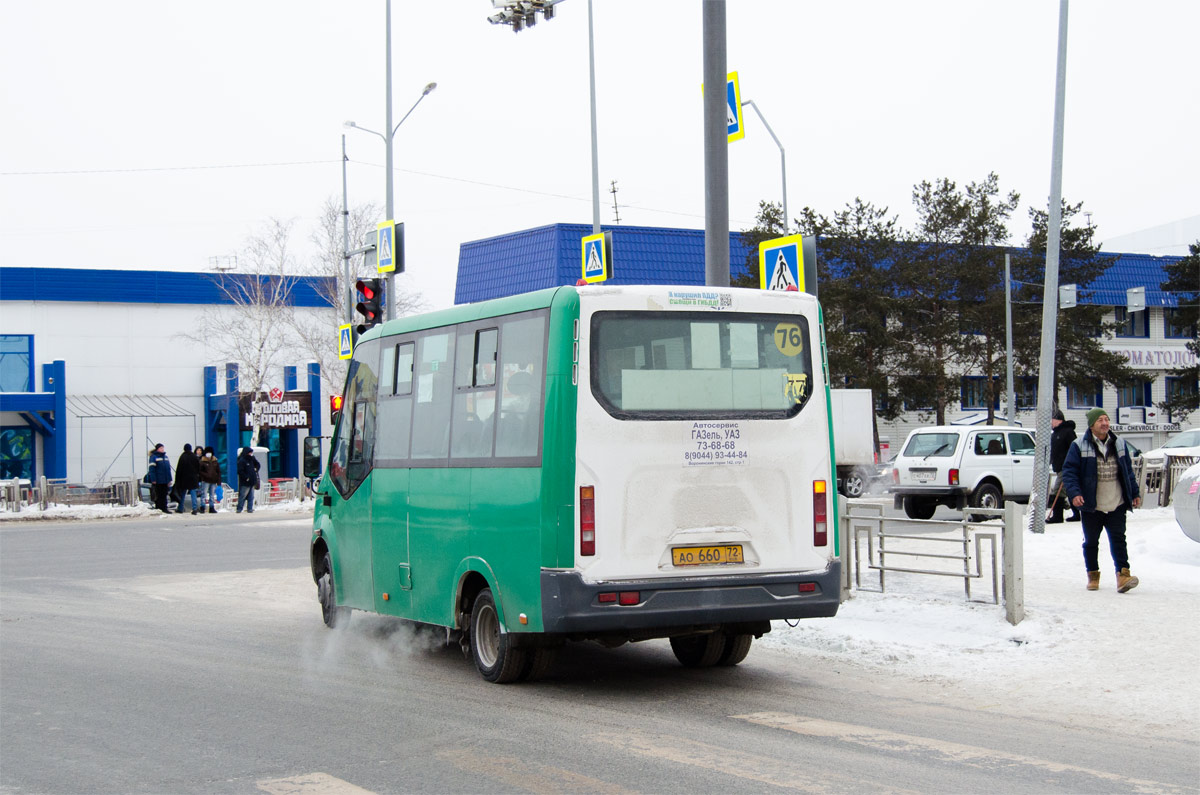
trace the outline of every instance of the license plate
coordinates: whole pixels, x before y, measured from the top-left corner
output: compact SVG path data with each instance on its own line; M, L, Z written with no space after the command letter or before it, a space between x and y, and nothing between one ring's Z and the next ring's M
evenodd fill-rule
M916 482L921 483L927 483L933 481L935 474L935 470L912 470L912 474Z
M714 546L677 547L672 549L673 565L678 566L685 566L731 564L744 563L742 545L721 545Z

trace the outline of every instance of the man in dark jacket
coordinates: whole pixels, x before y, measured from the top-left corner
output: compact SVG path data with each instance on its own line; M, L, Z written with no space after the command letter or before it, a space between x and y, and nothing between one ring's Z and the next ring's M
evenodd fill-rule
M163 444L158 442L150 455L148 464L147 481L151 484L155 508L165 513L169 513L167 501L168 494L172 481L172 469Z
M1063 465L1062 477L1072 505L1082 510L1083 550L1088 577L1087 590L1097 590L1099 586L1098 544L1101 531L1107 530L1111 553L1117 572L1117 591L1124 593L1139 585L1139 580L1130 573L1125 533L1127 512L1141 506L1139 487L1134 474L1128 445L1110 431L1110 419L1103 408L1094 408L1087 413L1089 427L1082 439L1072 442Z
M1068 500L1062 480L1061 471L1068 451L1072 442L1077 438L1074 422L1065 418L1061 410L1055 409L1052 415L1052 433L1050 447L1050 463L1054 475L1051 479L1049 498L1051 505L1051 514L1045 523L1061 523L1063 519L1063 509ZM1072 514L1068 521L1080 521L1079 510L1071 506Z
M260 465L251 448L247 446L243 448L237 460L238 490L237 513L241 513L245 504L248 513L254 513L254 491L260 487L260 481L259 477Z
M191 444L184 444L183 449L176 466L176 490L179 496L178 513L184 513L184 495L190 495L192 511L192 515L196 515L199 503L197 490L200 482L199 459L193 451Z

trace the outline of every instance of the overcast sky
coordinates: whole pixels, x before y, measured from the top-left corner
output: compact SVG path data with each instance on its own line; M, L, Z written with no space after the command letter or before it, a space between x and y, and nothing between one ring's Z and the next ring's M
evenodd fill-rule
M375 135L341 128L344 120L384 130L384 0L210 0L206 2L0 2L0 264L11 266L205 270L212 256L233 254L268 218L297 219L297 243L302 246L325 198L341 199L341 135L347 137L349 201L384 203L384 145ZM1044 206L1049 193L1058 1L995 2L727 0L728 69L739 71L743 100L754 100L787 150L789 214L809 205L828 215L857 196L887 207L910 224L912 184L945 176L964 184L996 171L1004 189L1022 193L1011 239L1025 239L1029 205ZM399 120L431 80L439 84L396 133L395 218L406 222L409 273L401 281L437 307L451 304L460 243L555 222L591 223L591 185L586 0L563 0L554 19L517 34L488 22L489 0L392 1L394 119ZM1189 0L1075 0L1070 9L1063 196L1086 204L1101 240L1200 214L1196 33L1200 26L1200 4ZM703 228L702 19L698 0L594 0L602 222L614 222L610 181L617 181L620 224ZM780 200L780 151L749 108L746 139L730 144L730 227L752 226L759 200Z

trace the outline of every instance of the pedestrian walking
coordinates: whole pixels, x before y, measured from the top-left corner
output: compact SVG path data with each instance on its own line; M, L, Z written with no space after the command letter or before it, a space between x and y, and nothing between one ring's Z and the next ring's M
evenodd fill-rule
M167 496L173 481L173 475L169 459L166 454L164 444L158 443L150 454L147 473L145 480L151 485L155 508L165 513L169 513L167 501Z
M1087 590L1098 590L1100 578L1098 555L1099 539L1102 531L1107 531L1110 550L1116 570L1117 591L1124 594L1139 584L1139 579L1131 574L1126 539L1126 513L1141 506L1140 492L1133 471L1129 446L1110 429L1110 418L1103 408L1094 408L1087 413L1088 429L1082 438L1071 443L1063 464L1062 477L1072 505L1082 511L1083 551L1088 578Z
M217 490L222 481L222 477L219 460L215 456L214 448L210 446L203 449L204 454L199 463L200 482L199 491L201 499L201 513L207 508L207 513L217 513L215 506Z
M184 514L184 496L190 496L192 515L196 514L199 506L198 489L200 481L199 459L193 451L191 444L184 444L182 452L177 462L175 475L176 481L176 490L179 496L177 513Z
M259 475L260 465L251 448L247 446L243 448L237 460L238 492L237 513L241 513L244 505L249 513L254 513L254 491L260 487L260 480Z
M1062 479L1061 471L1070 445L1077 438L1075 421L1065 419L1061 409L1054 409L1051 423L1052 427L1050 461L1053 474L1049 491L1051 507L1046 523L1063 523L1064 506L1069 502ZM1078 509L1071 505L1071 517L1066 521L1080 521L1081 517Z

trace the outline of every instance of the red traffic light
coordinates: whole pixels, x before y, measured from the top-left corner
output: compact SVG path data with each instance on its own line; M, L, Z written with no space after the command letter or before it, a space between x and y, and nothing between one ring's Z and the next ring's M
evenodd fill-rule
M332 411L341 411L343 404L343 395L330 395L330 407Z
M356 288L362 299L356 304L356 311L362 316L363 320L356 328L357 333L362 334L382 321L382 300L381 280L374 278L363 278L356 281Z

